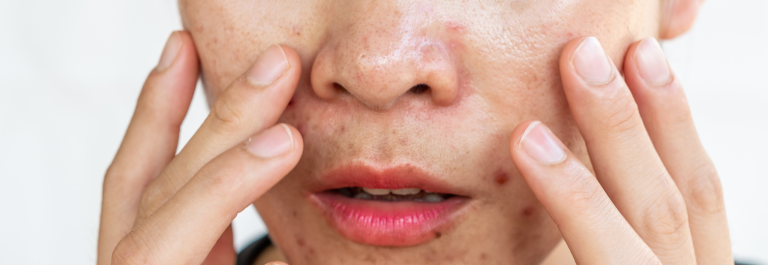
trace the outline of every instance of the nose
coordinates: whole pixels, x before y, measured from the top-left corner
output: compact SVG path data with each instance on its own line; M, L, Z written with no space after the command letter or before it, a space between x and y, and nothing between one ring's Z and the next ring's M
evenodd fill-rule
M380 10L376 12L370 12L371 6L365 6L366 14L388 14L366 17L354 16L340 16L342 21L329 28L328 37L316 56L311 73L311 84L316 94L325 101L333 101L348 94L369 108L379 110L388 109L399 100L421 96L435 105L442 106L449 105L456 101L459 91L457 68L449 39L444 30L434 23L434 19L417 19L424 16L421 12L411 15L408 10ZM351 18L345 22L344 17Z

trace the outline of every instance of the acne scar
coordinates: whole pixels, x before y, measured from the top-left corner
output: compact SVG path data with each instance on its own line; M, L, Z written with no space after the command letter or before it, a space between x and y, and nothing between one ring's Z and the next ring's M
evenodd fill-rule
M494 181L500 186L505 184L509 179L508 174L502 170L500 169L495 173L494 177Z

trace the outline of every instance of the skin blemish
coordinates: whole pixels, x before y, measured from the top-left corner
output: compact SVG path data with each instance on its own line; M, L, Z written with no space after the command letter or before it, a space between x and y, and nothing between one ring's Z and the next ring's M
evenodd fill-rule
M486 253L481 253L480 258L480 259L484 261L488 259L486 258L488 258Z
M297 245L301 246L301 247L305 246L306 243L304 239L300 237L299 236L296 240Z
M435 238L438 239L442 237L442 233L439 232L435 232Z
M501 186L508 182L509 178L507 173L500 169L495 173L494 178L494 180L497 184Z
M449 21L445 22L445 28L450 32L454 34L464 34L465 30L465 27L463 23L456 21Z
M526 217L528 217L532 216L535 210L534 207L530 206L526 206L522 211L522 215Z

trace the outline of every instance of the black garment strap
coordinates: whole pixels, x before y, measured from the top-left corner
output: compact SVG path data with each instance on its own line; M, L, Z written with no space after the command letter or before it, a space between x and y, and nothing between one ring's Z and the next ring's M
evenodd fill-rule
M261 238L257 240L250 244L237 255L237 260L236 265L251 265L255 262L265 249L271 245L272 243L267 234Z
M272 243L267 234L261 238L255 241L249 245L239 253L238 253L236 265L251 265L254 263L267 247L269 247ZM743 263L736 260L735 265L756 265L752 263Z

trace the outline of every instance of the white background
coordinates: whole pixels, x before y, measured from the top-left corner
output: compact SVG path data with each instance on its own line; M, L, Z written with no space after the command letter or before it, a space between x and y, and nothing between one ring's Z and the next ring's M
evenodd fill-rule
M0 4L0 264L94 264L99 213L102 176L116 151L127 125L144 78L154 66L170 32L181 28L174 0L2 0ZM683 37L663 44L673 66L685 85L700 134L722 177L734 251L737 257L768 263L768 174L765 169L768 161L768 86L763 78L768 76L768 0L707 0L694 29ZM266 230L252 207L238 217L235 225L238 247ZM207 110L201 93L197 93L182 129L182 142L186 142L205 117Z

